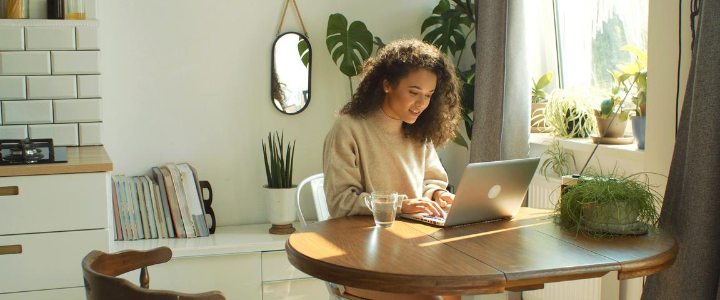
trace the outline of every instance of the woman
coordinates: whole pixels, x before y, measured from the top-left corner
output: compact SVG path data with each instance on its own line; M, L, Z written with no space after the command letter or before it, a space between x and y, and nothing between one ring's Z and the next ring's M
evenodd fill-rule
M342 108L340 116L326 138L324 146L324 188L331 218L372 213L364 204L363 198L373 191L396 191L409 197L401 205L401 213L424 213L437 216L445 216L442 208L453 202L454 195L445 190L447 186L447 176L435 150L435 146L443 146L453 138L457 124L461 117L460 96L461 85L455 73L455 68L447 57L435 47L417 40L398 40L387 45L364 64L361 81L351 101ZM347 287L346 292L365 298L376 299L443 299L439 297L390 294Z

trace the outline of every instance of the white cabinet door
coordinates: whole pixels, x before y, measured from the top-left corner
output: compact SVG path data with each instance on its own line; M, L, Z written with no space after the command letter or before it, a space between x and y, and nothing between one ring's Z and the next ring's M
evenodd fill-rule
M221 291L228 300L262 300L261 265L261 253L249 253L247 254L189 257L174 258L169 262L149 267L148 271L150 276L150 288L170 290L188 293L198 293L216 290ZM139 281L139 271L134 271L120 276L137 285Z
M323 280L312 278L308 278L306 279L298 279L263 283L263 300L307 300L328 299L329 297L328 291Z
M0 198L0 235L94 229L107 228L109 220L108 211L108 181L106 172L91 173L27 176L0 177L0 187L4 192Z
M272 251L268 252L262 252L262 276L264 282L271 281L275 281L288 279L311 278L310 276L300 271L290 264L285 251Z
M40 290L83 286L83 278L81 266L82 259L92 250L108 251L109 234L107 229L96 230L33 234L0 236L0 246L20 245L22 252L15 254L0 255L0 293Z
M82 300L86 299L85 291L84 287L75 287L77 288L58 289L52 290L48 290L29 292L18 293L0 294L0 300Z

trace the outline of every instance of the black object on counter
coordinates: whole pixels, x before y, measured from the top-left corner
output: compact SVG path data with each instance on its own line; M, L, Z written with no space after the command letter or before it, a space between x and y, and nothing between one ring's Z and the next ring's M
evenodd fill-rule
M48 0L47 3L47 9L48 19L64 19L64 0Z

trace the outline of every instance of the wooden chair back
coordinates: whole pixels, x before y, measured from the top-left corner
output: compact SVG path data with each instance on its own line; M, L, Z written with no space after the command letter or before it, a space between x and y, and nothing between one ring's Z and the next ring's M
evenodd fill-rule
M223 300L226 299L221 292L217 291L195 294L189 294L163 290L149 290L149 275L146 267L169 261L172 257L172 251L167 247L160 247L146 251L129 250L116 253L106 253L95 250L86 255L82 261L82 267L87 300L122 300L126 299L143 300ZM127 280L116 276L141 268L140 281L140 287L133 284ZM192 273L190 269L188 274Z

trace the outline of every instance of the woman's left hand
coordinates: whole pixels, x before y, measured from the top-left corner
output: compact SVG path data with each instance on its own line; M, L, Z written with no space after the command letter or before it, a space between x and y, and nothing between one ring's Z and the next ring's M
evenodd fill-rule
M454 194L444 190L437 190L433 195L433 200L439 204L442 208L444 208L454 202L455 195Z

